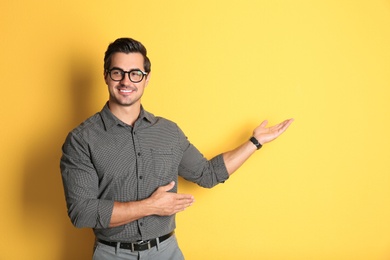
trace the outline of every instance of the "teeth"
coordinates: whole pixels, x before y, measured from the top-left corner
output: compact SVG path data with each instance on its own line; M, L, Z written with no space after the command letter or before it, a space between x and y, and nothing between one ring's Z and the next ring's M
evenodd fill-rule
M132 90L121 89L120 92L130 93L134 91Z

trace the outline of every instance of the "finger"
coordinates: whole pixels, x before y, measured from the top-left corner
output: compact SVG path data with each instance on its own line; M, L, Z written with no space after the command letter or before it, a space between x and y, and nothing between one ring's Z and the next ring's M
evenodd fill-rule
M176 199L179 203L192 203L194 201L194 197L192 195L184 194L177 194Z
M268 122L268 120L264 120L260 125L260 127L265 128L267 126Z
M187 203L181 204L176 206L176 211L183 211L189 207L192 206L193 202L189 203Z
M270 132L275 132L273 133L277 135L275 136L279 136L287 130L287 129L293 121L292 119L288 119L290 120L286 120L276 126L276 128L275 128Z
M188 198L186 199L190 198L193 198L193 195L189 194L177 193L175 195L177 199L184 199Z
M175 186L175 182L173 181L168 184L164 186L158 187L164 191L170 191Z
M294 120L295 119L287 119L289 120L285 120L282 124L282 127L283 131L287 129L291 124Z
M191 196L189 197L181 198L176 200L176 205L180 206L178 207L184 207L182 206L186 207L191 206L194 202L195 201L193 196Z
M177 201L176 204L177 207L186 207L191 206L194 202L194 200L179 200L181 201Z
M293 119L288 119L286 120L285 120L282 122L274 126L274 127L279 129L281 128L285 128L287 127L292 123Z

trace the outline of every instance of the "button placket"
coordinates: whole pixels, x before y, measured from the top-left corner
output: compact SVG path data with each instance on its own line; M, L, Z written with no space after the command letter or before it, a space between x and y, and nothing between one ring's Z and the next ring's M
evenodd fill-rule
M137 194L139 198L142 198L142 194L144 189L143 184L144 178L142 174L142 157L141 146L138 137L138 131L133 131L132 133L134 145L134 149L136 156L136 172L138 181L137 182ZM144 228L144 224L142 219L140 219L136 222L138 222L138 227L141 232L142 235L142 231Z

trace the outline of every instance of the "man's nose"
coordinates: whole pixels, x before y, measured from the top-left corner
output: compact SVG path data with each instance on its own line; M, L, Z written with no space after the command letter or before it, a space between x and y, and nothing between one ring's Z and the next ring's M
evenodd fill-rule
M120 84L126 85L134 83L131 81L129 76L131 75L129 73L131 72L125 72L123 78L120 82L122 83Z

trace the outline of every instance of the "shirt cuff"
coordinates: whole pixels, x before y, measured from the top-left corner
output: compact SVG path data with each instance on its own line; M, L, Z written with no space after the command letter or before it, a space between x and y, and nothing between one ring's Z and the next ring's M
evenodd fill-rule
M211 159L211 163L215 171L217 180L220 183L224 183L229 177L228 171L227 171L223 157L223 155L221 154Z
M114 205L114 201L106 200L99 200L98 211L98 215L97 228L108 228L110 224L111 219Z

